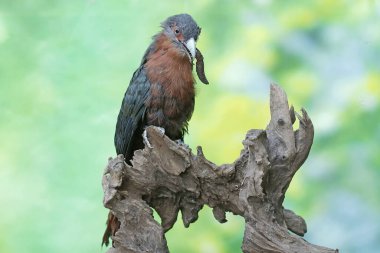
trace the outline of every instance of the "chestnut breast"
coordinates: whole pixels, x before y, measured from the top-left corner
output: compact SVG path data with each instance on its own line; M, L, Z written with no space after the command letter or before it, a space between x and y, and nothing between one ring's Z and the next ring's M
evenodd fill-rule
M192 64L189 60L188 56L180 50L168 39L163 34L156 39L156 45L154 50L148 56L145 65L148 78L151 84L149 97L146 103L147 110L145 116L145 121L147 125L153 125L165 128L165 133L172 139L182 139L184 134L187 130L187 123L190 119L194 108L194 99L195 95L194 80L192 72Z

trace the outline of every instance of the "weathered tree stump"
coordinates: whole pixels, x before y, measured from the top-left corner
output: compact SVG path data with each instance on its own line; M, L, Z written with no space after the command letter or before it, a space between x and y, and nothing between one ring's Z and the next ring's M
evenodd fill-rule
M198 219L198 213L205 204L211 207L215 218L221 223L226 222L225 212L229 211L245 218L245 230L242 251L259 253L276 252L302 253L313 252L337 252L339 251L310 244L301 237L306 233L306 224L303 218L283 207L285 193L294 175L306 159L312 144L314 132L313 125L305 110L302 109L302 116L295 114L293 107L289 108L285 92L278 85L271 85L270 100L271 121L265 130L249 130L244 141L244 148L235 163L218 166L204 158L201 147L197 147L197 155L193 155L188 147L171 140L158 128L149 126L146 130L146 144L144 149L135 152L131 167L124 162L124 157L120 155L113 159L110 158L103 177L104 204L121 222L120 228L113 237L114 246L107 251L111 253L169 252L164 233L172 228L177 219L178 211L182 212L183 224L187 227ZM155 209L161 218L161 225L154 220L151 207ZM295 115L300 120L299 129L294 132L292 126L296 119Z

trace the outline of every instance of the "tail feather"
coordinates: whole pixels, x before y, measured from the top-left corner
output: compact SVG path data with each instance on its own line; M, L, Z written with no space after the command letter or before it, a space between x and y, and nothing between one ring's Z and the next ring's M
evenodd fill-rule
M107 222L106 221L107 226L102 239L102 246L104 245L108 246L109 244L109 239L110 237L115 235L116 231L119 229L120 225L120 223L116 217L110 212L109 211Z

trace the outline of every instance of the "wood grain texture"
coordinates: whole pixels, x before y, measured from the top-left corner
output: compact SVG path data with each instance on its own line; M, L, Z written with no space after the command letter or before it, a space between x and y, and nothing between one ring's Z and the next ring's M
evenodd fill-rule
M136 150L132 163L132 167L126 164L122 155L109 160L103 178L104 204L121 222L120 228L113 237L114 247L109 249L108 253L145 252L168 252L164 233L172 227L177 219L180 210L185 228L197 220L199 211L205 204L212 208L215 218L220 222L226 222L225 211L244 217L246 223L242 248L243 253L263 253L272 252L292 253L299 252L331 253L339 251L307 243L301 236L307 232L305 220L290 210L284 209L283 204L285 193L295 173L306 159L312 145L314 132L312 123L305 110L302 109L302 116L294 113L294 109L289 107L285 92L277 85L272 84L270 99L271 120L265 130L249 130L244 141L244 149L234 163L218 166L206 159L203 154L202 150L199 146L195 156L186 145L174 142L164 135L160 129L153 127L146 128L147 144L143 150ZM151 207L161 216L162 224L158 224L153 217ZM299 130L292 130L296 114L300 122Z

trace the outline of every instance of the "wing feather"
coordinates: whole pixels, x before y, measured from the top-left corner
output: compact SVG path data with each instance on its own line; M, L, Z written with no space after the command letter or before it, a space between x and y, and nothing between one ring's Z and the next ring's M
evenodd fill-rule
M118 117L116 128L114 141L117 154L123 154L127 158L131 158L132 156L133 141L137 134L142 134L138 130L143 127L144 116L146 109L145 103L148 98L150 88L150 84L143 65L134 72L134 73L130 83L125 93Z

